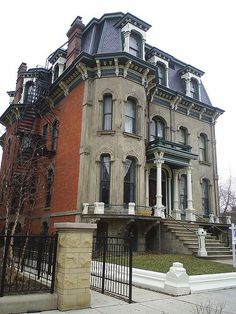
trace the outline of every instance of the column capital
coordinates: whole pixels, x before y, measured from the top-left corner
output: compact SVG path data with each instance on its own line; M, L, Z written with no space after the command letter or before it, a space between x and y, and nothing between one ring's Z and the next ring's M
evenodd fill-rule
M172 170L174 175L178 175L180 172L180 170L178 169L174 169Z
M159 164L163 164L164 162L163 155L164 157L164 152L154 152L155 158L154 163Z

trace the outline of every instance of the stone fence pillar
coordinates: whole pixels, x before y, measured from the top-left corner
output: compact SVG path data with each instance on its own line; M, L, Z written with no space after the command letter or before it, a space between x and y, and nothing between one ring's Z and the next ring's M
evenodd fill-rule
M58 309L62 311L85 308L89 308L91 299L90 294L90 272L92 251L93 231L97 228L97 224L81 223L55 223L54 225L58 232L58 247L56 273L56 291L58 295Z
M207 256L207 253L205 245L205 238L207 234L207 233L203 228L199 228L196 232L196 234L198 237L198 253L197 251L198 256L203 257Z

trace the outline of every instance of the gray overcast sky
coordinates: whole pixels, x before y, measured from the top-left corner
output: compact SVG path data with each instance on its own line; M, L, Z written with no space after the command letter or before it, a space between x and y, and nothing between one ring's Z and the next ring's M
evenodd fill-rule
M104 13L121 11L125 13L130 12L152 25L147 34L147 42L185 62L190 64L206 72L202 79L213 105L221 108L226 111L218 120L216 128L217 134L218 171L221 178L228 178L230 171L232 176L236 177L235 149L233 139L236 134L236 122L234 118L236 114L236 106L234 97L236 68L234 58L236 54L235 36L236 28L236 0L179 0L133 1L121 0L117 1L101 0L80 1L76 0L58 1L7 0L0 3L1 72L0 97L0 115L4 112L8 105L8 98L6 91L15 90L16 72L21 62L26 62L30 68L39 65L45 65L46 57L67 40L66 33L77 15L82 16L85 25L94 17L100 18Z

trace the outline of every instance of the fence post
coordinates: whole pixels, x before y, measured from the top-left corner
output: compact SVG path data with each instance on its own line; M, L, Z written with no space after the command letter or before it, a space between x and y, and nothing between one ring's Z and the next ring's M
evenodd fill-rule
M91 302L90 291L90 274L93 238L93 231L97 228L96 224L84 223L71 223L55 223L54 225L58 232L58 252L57 257L56 280L56 291L58 295L58 309L62 311L86 308L90 307Z
M3 256L2 273L1 283L0 290L0 297L3 297L4 295L4 286L6 274L7 263L8 253L11 237L12 236L8 235L7 234L5 243L4 247Z
M206 234L207 234L205 230L201 228L199 228L196 232L196 233L198 237L198 250L197 255L201 257L203 256L207 256L207 253L205 245L205 240Z

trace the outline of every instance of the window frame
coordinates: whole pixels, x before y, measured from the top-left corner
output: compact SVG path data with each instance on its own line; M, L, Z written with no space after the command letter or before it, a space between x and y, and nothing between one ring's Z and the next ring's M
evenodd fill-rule
M54 180L54 171L51 167L49 170L48 168L47 177L47 187L45 201L45 208L47 208L51 207L52 190L52 188Z
M194 99L200 100L199 99L198 83L198 81L196 79L192 78L191 77L190 84L190 96Z
M161 63L162 62L157 62L157 67L158 79L158 83L163 86L164 86L168 85L166 83L166 68L165 64Z
M104 94L103 97L103 107L102 105L103 111L103 117L102 126L102 130L106 131L110 131L112 130L113 118L113 101L112 94ZM110 100L110 111L106 112L105 113L106 102L106 98L107 100L109 96ZM106 126L106 122L108 122L109 126L107 128ZM107 121L107 117L111 117L110 118L110 122L109 119Z
M108 206L110 202L110 196L111 178L111 156L108 154L102 154L100 157L100 176L99 195L99 201L104 203L106 205L104 206ZM104 197L103 191L105 190L103 188L104 186L107 190L107 202L106 199ZM106 162L108 163L108 167L107 169L105 158L109 158L110 159ZM109 173L106 179L106 174L105 172Z
M199 161L202 162L207 162L208 160L208 145L207 143L208 139L206 134L202 133L201 133L199 137Z
M202 205L202 210L204 214L204 216L206 216L208 217L211 211L210 210L210 187L209 180L205 178L203 179L202 180L201 187Z
M150 124L150 130L149 128L150 136L150 141L153 141L159 138L161 139L165 139L166 135L165 129L166 125L165 121L162 118L158 117L153 117ZM154 125L154 134L152 134L152 125ZM162 136L157 136L160 134L159 131L162 130ZM161 129L160 127L161 125Z
M129 53L132 55L136 57L140 58L144 57L142 55L143 42L142 44L142 36L138 33L134 31L131 31L129 41ZM136 48L132 45L132 41L135 41L137 45L137 48Z
M124 130L126 133L135 134L136 134L137 112L137 102L135 99L128 97L128 98L125 104L125 113L124 126ZM129 107L130 105L132 110L133 116L129 115L128 105ZM131 128L131 132L130 130Z
M58 127L59 123L58 120L55 120L52 125L52 130L51 145L51 151L56 152L57 148L58 136Z
M187 176L186 174L182 174L180 178L179 196L180 210L181 208L183 213L188 207L187 198ZM182 192L184 193L181 193Z
M136 197L136 187L137 165L136 159L132 157L128 156L125 160L124 169L124 190L123 201L126 207L130 201L135 203ZM125 174L126 168L128 166L129 168ZM127 165L127 162L128 160L130 163L130 165Z

